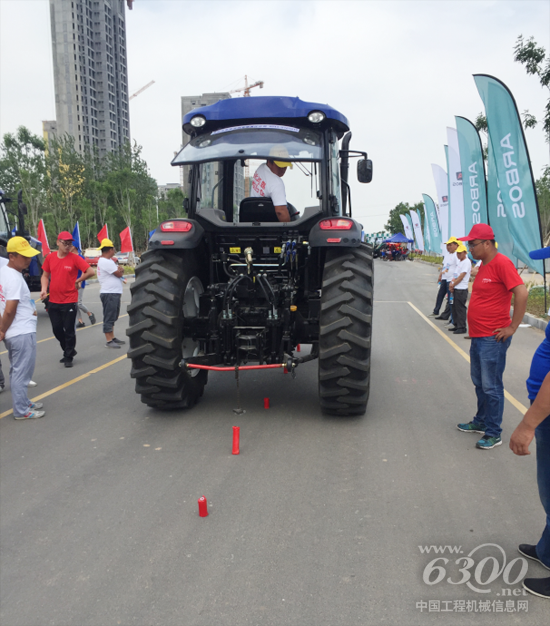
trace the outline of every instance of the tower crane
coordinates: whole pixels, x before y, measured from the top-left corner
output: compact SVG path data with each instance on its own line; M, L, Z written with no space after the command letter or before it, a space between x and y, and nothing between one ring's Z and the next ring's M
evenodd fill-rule
M134 98L149 87L155 83L155 81L153 80L133 94L128 98L129 101Z
M243 91L244 92L243 96L246 97L250 97L250 90L255 87L258 87L263 88L264 84L264 81L258 81L250 85L249 86L247 76L246 74L244 78L245 80L245 86L242 88L232 90L228 93L235 93Z

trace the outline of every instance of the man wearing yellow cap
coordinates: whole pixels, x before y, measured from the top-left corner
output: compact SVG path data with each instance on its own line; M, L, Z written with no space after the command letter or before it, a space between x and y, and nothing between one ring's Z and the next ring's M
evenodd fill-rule
M466 306L468 294L468 288L472 265L468 258L467 249L461 242L456 251L458 262L455 273L457 275L449 282L449 289L453 299L452 310L454 326L449 328L456 334L464 334L467 332L466 321L466 315L467 311Z
M106 339L106 347L109 348L119 349L125 342L114 337L114 325L119 316L120 310L121 296L123 289L122 277L125 271L112 260L116 252L113 242L106 238L101 241L100 248L102 255L98 261L97 270L97 274L100 285L100 297L103 307L103 329Z
M452 319L452 313L449 302L449 284L453 277L456 269L457 261L456 251L460 242L454 237L452 237L445 243L447 251L444 255L443 262L443 266L438 278L440 286L434 310L430 317L435 317L435 319L446 320ZM447 294L447 302L444 311L439 316L439 311L444 298Z
M3 340L7 348L10 362L10 383L12 394L14 418L18 420L42 418L45 414L42 403L32 403L28 397L27 389L34 370L36 357L36 331L37 321L35 304L22 274L29 266L33 257L39 254L23 237L13 237L7 242L8 262L0 271L0 341Z
M284 148L273 148L271 154L276 158L270 159L265 163L259 166L254 175L251 186L251 197L266 197L272 200L277 216L280 222L291 222L287 204L285 187L282 179L288 168L292 169L292 163L284 160L285 152L288 159L288 154Z

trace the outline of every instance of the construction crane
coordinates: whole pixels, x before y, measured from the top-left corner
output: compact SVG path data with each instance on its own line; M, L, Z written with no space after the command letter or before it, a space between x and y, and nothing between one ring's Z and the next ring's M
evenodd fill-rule
M258 81L250 85L248 85L248 81L247 76L246 74L244 78L245 80L245 87L237 89L232 90L228 93L235 93L243 91L244 92L243 96L246 97L250 97L250 90L255 87L258 87L263 88L264 84L264 81Z
M148 88L153 84L156 82L153 80L129 97L129 101L134 98Z

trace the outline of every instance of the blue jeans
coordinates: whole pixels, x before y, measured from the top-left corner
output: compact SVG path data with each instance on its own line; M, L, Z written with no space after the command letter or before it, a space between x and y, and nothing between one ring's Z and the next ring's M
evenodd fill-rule
M539 558L546 566L550 568L550 415L537 427L535 433L536 439L537 461L537 479L540 498L546 514L546 525L541 538L536 547L537 554Z
M485 435L492 437L500 437L502 431L501 427L504 407L504 399L503 374L506 363L506 352L511 343L512 336L505 341L497 342L495 337L482 337L478 338L472 338L470 350L471 378L474 384L477 397L477 411L474 421L485 427Z

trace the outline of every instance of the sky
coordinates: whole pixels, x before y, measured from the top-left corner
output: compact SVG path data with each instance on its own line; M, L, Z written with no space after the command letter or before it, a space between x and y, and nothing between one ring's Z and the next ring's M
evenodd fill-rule
M475 72L493 75L505 83L514 95L520 112L528 110L540 119L550 92L541 87L537 77L527 75L523 66L512 59L517 36L532 37L550 53L550 2L546 0L382 0L247 0L135 0L133 10L126 12L130 95L154 79L155 83L130 102L131 138L141 145L152 176L161 184L179 181L179 170L169 165L181 142L181 96L241 88L246 74L251 81L264 80L264 88L251 90L254 95L283 95L331 105L347 117L353 134L350 149L366 151L373 162L374 176L370 184L359 184L351 171L353 216L370 232L383 230L389 211L401 202L422 202L422 192L437 198L430 164L445 165L446 126L454 126L455 114L473 120L484 110L472 76ZM42 120L56 119L48 0L0 0L0 136L23 125L36 134L42 134ZM536 179L550 161L549 149L540 127L525 133Z

